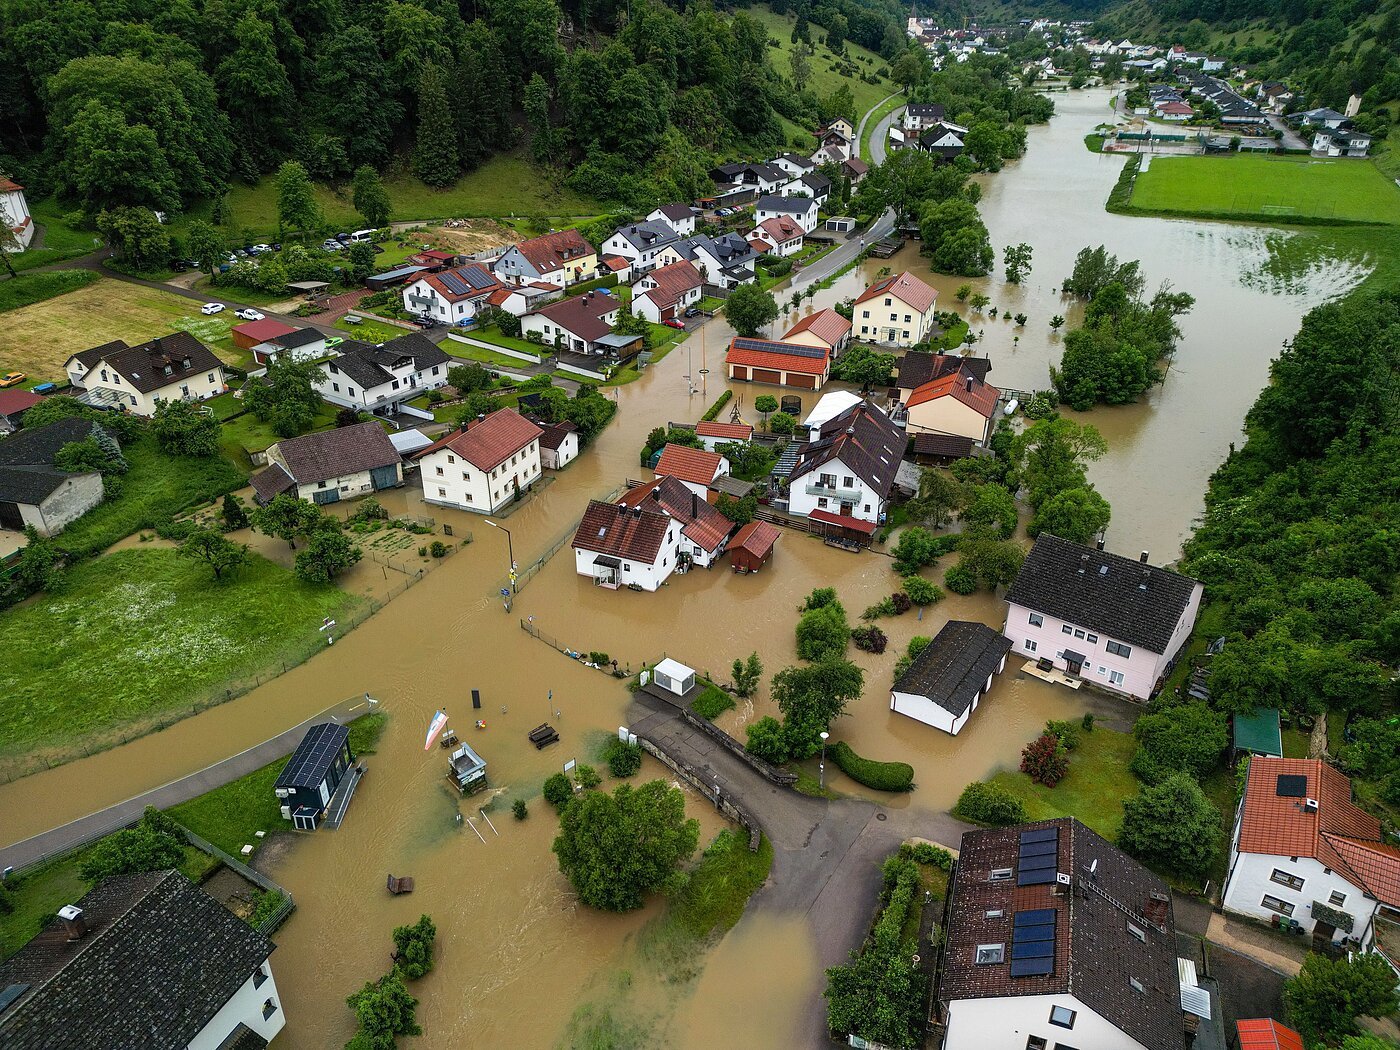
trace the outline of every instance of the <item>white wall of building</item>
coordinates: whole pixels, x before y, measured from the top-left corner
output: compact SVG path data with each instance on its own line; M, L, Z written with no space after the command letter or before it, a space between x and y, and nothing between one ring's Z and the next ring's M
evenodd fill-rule
M805 516L818 509L834 513L842 513L841 502L851 502L854 506L847 512L848 516L877 523L885 505L879 495L872 492L861 478L839 460L834 460L795 480L789 487L789 512L795 515ZM835 476L835 490L823 486L821 491L808 492L808 488L816 488L821 475Z
M481 513L493 513L514 498L517 485L522 493L540 478L541 470L538 438L491 471L483 471L446 446L421 458L419 475L425 502Z
M622 564L616 573L622 586L635 584L648 591L656 591L673 572L677 563L679 527L673 522L668 531L655 561L651 563L621 559ZM594 577L594 562L600 553L574 547L577 574L590 578Z
M578 456L580 448L578 433L567 433L562 441L558 450L551 449L540 446L541 465L546 469L559 470Z
M222 393L227 389L223 367L218 367L206 372L194 373L153 391L143 392L136 390L129 382L103 362L85 372L74 362L70 372L70 380L88 390L107 391L116 396L127 411L145 417L154 416L157 401L192 400L206 400Z
M38 505L19 503L16 507L25 526L33 526L41 536L55 535L67 525L101 502L104 496L103 476L96 471L72 476Z
M422 278L404 287L402 295L404 309L412 314L425 314L441 322L452 324L475 317L479 304L485 302L485 298L465 299L451 302ZM425 301L431 305L424 306Z
M313 384L323 399L337 405L371 411L414 397L421 393L447 385L447 364L436 364L418 371L410 367L396 371L392 380L368 389L361 387L343 372L331 370L335 363L334 359L322 364L319 379Z
M942 1050L1023 1050L1031 1036L1040 1036L1050 1048L1058 1042L1079 1050L1148 1050L1143 1045L1068 994L1033 996L1007 996L955 1001L948 1005L948 1023ZM1055 1005L1074 1011L1073 1029L1052 1025L1049 1018Z
M262 967L265 977L260 986L255 986L252 974L229 1001L188 1044L188 1050L216 1050L241 1023L269 1042L284 1028L286 1021L281 999L271 972L270 962L263 962ZM264 1007L269 1001L276 1007L264 1018Z
M886 295L855 304L852 330L862 341L898 346L909 346L926 340L932 325L936 303L922 314L896 296Z

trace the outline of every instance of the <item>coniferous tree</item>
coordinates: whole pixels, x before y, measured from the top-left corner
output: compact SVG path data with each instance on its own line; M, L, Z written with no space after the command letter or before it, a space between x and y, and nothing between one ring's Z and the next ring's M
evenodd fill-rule
M418 112L419 116L417 139L413 157L414 172L425 184L440 188L450 184L460 175L461 163L457 143L457 132L443 77L437 66L430 64L424 67L419 84Z

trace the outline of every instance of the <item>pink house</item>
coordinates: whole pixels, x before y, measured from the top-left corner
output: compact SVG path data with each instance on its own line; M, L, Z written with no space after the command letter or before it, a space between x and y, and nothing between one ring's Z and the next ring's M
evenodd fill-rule
M1202 584L1180 575L1148 564L1146 552L1136 561L1041 533L1006 597L1009 608L1003 633L1012 643L1013 652L1054 663L1055 667L1104 688L1146 700L1155 692L1191 633L1202 596Z

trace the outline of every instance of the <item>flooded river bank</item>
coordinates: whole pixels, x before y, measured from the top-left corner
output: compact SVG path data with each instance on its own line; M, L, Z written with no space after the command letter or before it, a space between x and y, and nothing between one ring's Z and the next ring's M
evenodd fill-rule
M770 674L793 662L796 607L814 586L835 586L853 621L897 584L886 556L847 554L798 533L784 533L770 570L745 578L719 569L680 576L656 594L602 591L575 573L567 546L530 582L507 615L496 592L508 567L506 538L472 515L433 508L429 514L476 539L327 651L262 688L132 744L0 787L0 838L14 841L135 794L248 747L343 699L366 691L381 699L390 721L342 830L301 837L271 872L296 895L298 909L278 935L277 972L289 1023L278 1046L320 1048L344 1042L353 1027L343 997L387 969L391 927L430 913L440 929L438 968L416 986L424 1047L555 1045L579 1002L613 975L646 967L635 943L660 904L624 917L578 907L549 850L555 822L538 786L568 758L591 762L595 745L622 720L629 696L619 682L566 658L519 629L523 617L574 650L601 650L633 669L666 653L724 680L731 660L757 650ZM1354 273L1323 273L1301 288L1270 290L1246 279L1267 255L1262 233L1233 227L1107 215L1101 208L1122 161L1089 153L1081 139L1108 111L1104 91L1057 96L1059 113L1049 126L1031 129L1028 156L987 181L982 209L997 247L1024 240L1035 246L1034 271L1024 286L1007 286L997 277L971 282L1001 308L1030 315L1028 326L978 319L995 384L1025 388L1045 385L1060 348L1048 318L1077 312L1057 291L1080 247L1103 243L1122 258L1141 258L1150 289L1163 279L1198 297L1168 379L1141 404L1087 414L1111 445L1090 475L1115 508L1108 546L1130 555L1148 548L1157 562L1174 558L1201 504L1206 479L1238 436L1244 412L1266 380L1268 363L1308 306L1345 290ZM932 813L947 808L967 782L1009 764L1039 724L1083 710L1085 699L1007 670L964 734L954 739L887 711L893 660L912 636L934 634L950 617L1002 622L1004 604L983 593L880 622L892 640L886 655L854 654L868 676L865 694L833 732L870 757L914 763L919 790L885 805ZM586 503L642 473L637 453L653 426L696 419L722 388L722 351L731 334L719 318L697 336L615 394L621 411L594 446L502 521L523 566L571 531ZM740 1014L761 1016L762 1039L788 1047L820 978L820 966L803 962L809 937L803 916L745 918L711 955L712 965L690 984L644 995L656 1046L720 1045L732 1040ZM422 751L422 729L439 706L485 758L501 800L531 799L530 819L516 823L504 804L491 811L497 832L475 817L483 798L461 801L445 787L443 754ZM938 287L944 309L963 280L932 275L911 246L890 261L865 263L814 300L819 307L854 296L881 265L915 270ZM562 744L537 753L524 734L547 718L562 731ZM412 897L390 898L382 887L389 872L415 876L419 890ZM391 513L426 513L411 487L383 498ZM725 716L731 730L771 710L765 689L752 706ZM709 366L708 397L689 394L685 373ZM734 385L746 418L756 421L751 400L770 388ZM697 799L690 809L706 819L706 840L721 824ZM842 791L858 791L829 768L829 781ZM471 711L471 689L481 690L483 709Z

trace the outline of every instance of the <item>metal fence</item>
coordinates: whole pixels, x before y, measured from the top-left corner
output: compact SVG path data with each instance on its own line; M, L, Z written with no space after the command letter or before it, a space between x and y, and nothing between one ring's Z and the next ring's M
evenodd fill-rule
M216 858L224 865L265 891L280 894L282 902L277 909L255 927L261 934L270 935L281 925L295 908L295 903L290 893L282 886L186 828L180 828L191 845Z
M514 591L517 595L539 572L543 567L564 545L568 544L577 530L581 517L557 535L544 552L528 565L517 571ZM611 503L617 499L628 486L624 485L615 488L605 495L598 498L599 502ZM496 595L510 588L510 581L507 576L497 581L492 593Z

